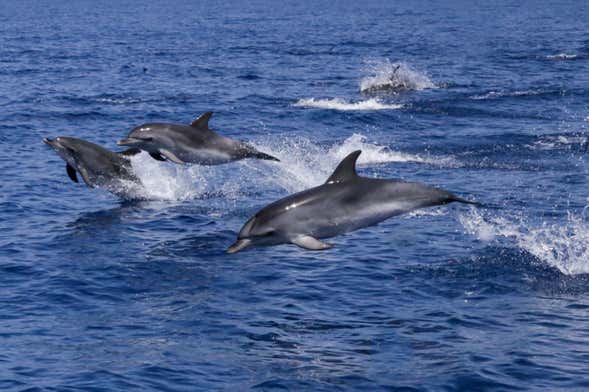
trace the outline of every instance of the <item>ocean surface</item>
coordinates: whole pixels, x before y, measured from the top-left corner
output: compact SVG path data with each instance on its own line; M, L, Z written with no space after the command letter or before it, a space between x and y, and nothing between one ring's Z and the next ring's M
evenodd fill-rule
M589 384L589 5L585 2L437 2L343 1L253 2L5 0L0 8L0 391L63 391L354 390L453 391L588 390ZM225 253L245 221L263 206L284 196L323 183L344 155L361 148L359 170L363 176L423 181L485 204L485 208L456 204L423 210L388 220L378 225L328 240L335 247L325 252L309 252L292 245L256 248L233 255ZM123 199L69 180L62 160L41 141L43 137L75 136L112 148L136 125L157 121L187 123L208 110L216 112L209 125L223 135L249 141L259 149L282 159L280 163L249 160L212 167L156 162L143 152L131 161L145 188Z

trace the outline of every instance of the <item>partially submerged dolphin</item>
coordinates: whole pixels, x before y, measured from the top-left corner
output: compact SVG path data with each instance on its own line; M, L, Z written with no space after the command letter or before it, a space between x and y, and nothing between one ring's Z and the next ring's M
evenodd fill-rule
M331 237L376 224L388 218L421 208L442 205L454 202L478 204L458 197L447 191L420 183L395 180L375 179L358 176L355 169L356 162L361 152L358 150L345 157L324 184L289 196L268 205L248 220L239 232L237 241L228 248L228 253L234 253L252 245L273 245L291 243L305 249L314 250L323 250L332 247L318 239Z
M189 125L165 123L147 123L134 128L129 134L127 138L119 141L117 145L136 147L146 151L155 159L162 161L166 159L179 164L194 163L204 165L218 165L246 158L254 158L268 160L279 161L279 159L261 152L244 142L219 135L207 126L213 112L206 112Z
M113 152L98 145L84 140L70 137L58 137L54 139L44 138L43 142L53 148L66 163L66 170L70 179L75 182L79 182L77 174L81 176L84 182L91 188L104 188L117 195L125 194L130 185L141 185L140 181L133 172L128 156L140 153L139 149L130 149L120 152Z

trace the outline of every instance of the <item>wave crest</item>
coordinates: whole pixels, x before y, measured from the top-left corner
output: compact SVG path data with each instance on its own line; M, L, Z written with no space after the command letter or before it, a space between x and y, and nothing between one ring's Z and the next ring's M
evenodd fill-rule
M575 59L579 56L575 54L559 53L558 54L550 55L546 56L547 59L562 59L566 60L571 59Z
M341 98L325 99L320 99L311 98L307 99L301 99L293 105L297 107L301 107L336 110L343 111L355 111L378 110L383 110L387 109L392 110L399 109L404 106L400 104L386 104L375 98L356 102L351 102Z
M506 97L514 97L531 96L540 95L547 92L540 90L523 90L521 91L490 91L484 94L471 96L470 98L474 100L500 99Z

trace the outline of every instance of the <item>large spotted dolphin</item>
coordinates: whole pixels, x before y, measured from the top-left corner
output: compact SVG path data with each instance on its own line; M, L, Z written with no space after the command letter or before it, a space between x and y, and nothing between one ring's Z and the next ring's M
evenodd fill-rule
M259 151L247 143L222 136L210 129L208 123L213 113L208 111L188 125L165 123L147 123L134 128L129 134L127 138L119 141L118 145L134 147L147 151L153 158L161 161L168 160L180 164L193 163L203 165L218 165L246 158L253 158L267 160L279 161L279 159Z
M419 183L394 180L368 178L357 175L355 168L356 162L361 151L355 151L342 160L333 173L324 184L286 197L265 207L248 220L239 232L237 241L227 249L229 253L234 253L253 245L273 245L291 243L308 250L323 250L332 247L319 239L332 237L376 224L389 218L421 208L442 205L454 202L478 204L458 197L448 191Z
M134 174L128 157L141 151L137 149L130 149L120 152L113 152L99 145L80 139L69 137L58 137L54 139L44 138L44 142L55 150L58 155L66 162L66 170L70 179L75 182L79 182L77 174L81 176L84 182L91 188L104 188L115 194L123 196L129 193L129 187L140 186L141 182Z

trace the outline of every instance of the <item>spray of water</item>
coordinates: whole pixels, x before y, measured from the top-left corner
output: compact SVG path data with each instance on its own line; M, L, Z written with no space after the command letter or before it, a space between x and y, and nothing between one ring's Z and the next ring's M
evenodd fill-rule
M479 210L473 209L469 212L460 215L459 219L466 232L485 242L510 240L518 247L528 252L544 262L556 268L564 274L572 275L589 273L589 225L580 217L572 214L568 214L565 222L545 222L536 226L529 224L524 216L505 218L507 217L485 217Z
M366 137L360 134L354 134L342 142L329 146L319 145L304 137L274 139L253 143L256 148L279 158L282 162L272 162L256 160L244 160L225 165L211 166L188 165L184 166L155 161L144 152L132 158L134 171L144 185L142 189L129 194L127 198L134 198L154 200L181 200L207 198L211 195L217 195L225 199L237 199L246 194L257 193L266 189L282 189L290 193L298 191L321 184L331 173L340 161L349 153L356 150L362 150L358 165L395 162L412 162L432 164L439 164L440 158L400 152L384 146L368 142Z

